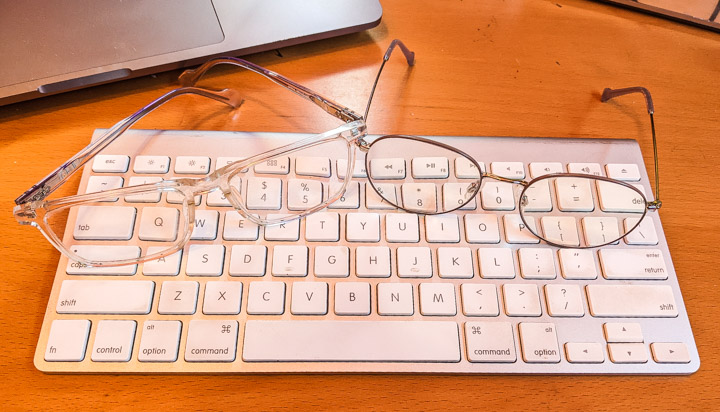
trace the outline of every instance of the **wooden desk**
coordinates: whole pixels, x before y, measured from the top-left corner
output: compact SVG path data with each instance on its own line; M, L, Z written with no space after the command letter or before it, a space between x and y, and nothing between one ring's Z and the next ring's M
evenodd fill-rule
M417 54L417 65L409 71L398 55L388 64L369 117L370 132L382 133L636 138L644 145L647 166L652 166L649 124L642 99L635 95L611 104L599 104L599 94L604 87L646 86L655 99L662 186L662 219L703 364L695 375L667 377L648 376L399 376L377 375L268 376L53 376L35 371L32 359L59 254L32 228L19 226L12 217L12 199L87 144L94 128L108 127L174 86L177 71L0 108L1 219L0 268L0 400L10 408L118 409L136 406L149 409L181 408L266 409L274 405L298 408L416 408L463 407L468 408L657 409L718 409L720 376L718 289L720 226L717 210L720 124L720 35L592 2L576 0L491 1L385 1L382 25L365 33L254 55L248 58L362 112L383 51L394 37L403 39ZM248 96L234 126L240 129L292 132L322 131L338 124L313 106L251 74L228 68L207 78L207 86L231 86ZM201 127L214 122L183 111L182 102L159 122L161 127ZM67 195L76 190L76 182L60 190Z

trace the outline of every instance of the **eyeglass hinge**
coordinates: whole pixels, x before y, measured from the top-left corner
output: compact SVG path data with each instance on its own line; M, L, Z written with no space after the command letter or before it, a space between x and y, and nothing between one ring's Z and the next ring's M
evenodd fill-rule
M663 203L659 200L654 200L650 202L649 201L647 206L648 210L657 210L661 208L662 204Z
M33 225L37 215L34 208L31 205L31 203L25 203L18 205L13 208L13 214L20 225Z

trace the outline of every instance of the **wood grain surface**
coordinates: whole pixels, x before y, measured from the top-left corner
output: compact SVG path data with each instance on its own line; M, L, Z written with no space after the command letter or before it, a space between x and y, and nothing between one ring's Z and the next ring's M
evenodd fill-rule
M663 207L660 213L701 357L700 371L690 376L436 376L421 375L113 376L46 375L34 369L32 358L59 255L36 229L19 226L12 216L13 199L88 143L94 129L110 126L176 85L177 71L0 107L0 398L4 409L153 409L465 409L664 410L720 408L719 258L720 232L717 177L720 158L720 38L718 34L589 1L573 0L440 1L386 0L381 25L366 32L249 56L249 60L283 74L362 113L380 59L391 39L400 38L417 53L417 64L410 70L397 55L388 63L368 120L370 133L634 138L642 143L647 166L652 167L649 123L641 96L629 96L608 104L598 102L603 87L646 86L653 94L656 111ZM229 67L214 70L202 84L211 87L234 87L247 99L240 110L222 116L202 114L193 98L172 104L145 127L198 128L292 132L320 132L339 124L317 108L255 75ZM77 179L59 190L58 195L71 195L77 189Z

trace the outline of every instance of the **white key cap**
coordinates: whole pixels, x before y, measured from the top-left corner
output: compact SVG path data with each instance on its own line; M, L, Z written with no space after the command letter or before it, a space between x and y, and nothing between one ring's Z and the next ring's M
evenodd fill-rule
M397 242L410 243L416 243L420 241L419 222L418 214L402 213L390 213L385 215L385 232L387 241L393 243Z
M521 271L521 276L526 279L556 279L556 273L552 249L542 248L522 248L518 250L519 263Z
M438 179L447 178L449 175L449 163L447 157L417 157L412 159L411 163L412 167L412 176L417 179Z
M191 240L214 240L217 236L219 217L219 212L214 210L196 210L195 215L193 231L191 235Z
M602 266L603 274L606 279L645 279L662 280L667 279L668 273L662 252L657 249L601 249L599 252L600 262Z
M379 242L380 238L380 215L376 213L350 213L346 215L346 239L351 242Z
M168 172L170 164L170 158L167 156L153 156L141 155L135 157L135 163L134 161L133 172L141 174L163 174Z
M507 211L511 210L515 210L516 204L514 196L512 184L504 182L485 182L481 190L481 203L484 210L503 210Z
M563 173L563 167L561 163L553 162L533 162L529 164L530 176L532 179L549 174Z
M492 162L490 165L491 172L499 176L512 179L521 179L525 177L524 165L522 162Z
M95 339L91 354L91 360L95 362L128 362L131 357L136 329L136 322L132 320L100 320L97 325L97 329L95 335Z
M358 209L360 206L360 182L349 182L349 183L345 191L339 199L327 205L329 209ZM334 195L341 190L342 184L339 182L330 182L330 194Z
M441 247L437 249L438 270L440 278L459 278L468 279L474 277L472 258L472 254L470 248L464 247Z
M556 363L560 362L560 354L555 327L554 323L531 323L523 322L518 325L523 357L524 361L530 363Z
M375 184L375 189L370 183L366 183L365 187L366 201L366 205L367 209L371 209L392 210L396 209L396 204L398 204L396 186L393 184ZM382 198L376 191L376 189L383 194Z
M98 173L125 173L128 169L130 157L129 156L123 155L96 155L93 162L92 171Z
M499 308L496 287L494 284L482 284L466 283L461 285L461 293L462 297L463 311L466 316L499 316Z
M624 323L605 323L603 327L606 340L610 343L627 343L644 342L641 326L639 323L622 322Z
M88 180L87 187L85 193L95 193L120 188L123 186L124 180L121 176L90 176ZM118 200L118 197L106 200L106 201L110 202L114 202Z
M608 349L610 360L614 363L647 363L648 360L647 351L644 344L640 343L608 343Z
M210 281L205 283L205 289L203 301L203 313L213 315L236 315L240 313L242 296L242 283L235 281Z
M295 282L292 287L291 306L291 313L295 315L326 315L328 311L328 284L324 282Z
M90 260L101 261L124 260L138 258L141 252L139 246L99 245L73 245L69 249L79 256ZM91 266L69 259L66 268L66 272L71 275L134 275L137 269L137 265L112 266L103 267Z
M330 163L330 159L326 157L320 157L298 156L295 161L295 171L297 175L324 177L330 177L331 173Z
M377 285L378 301L378 315L407 316L413 315L414 311L412 283L380 283Z
M159 299L158 310L158 314L171 314L175 315L194 314L196 310L198 295L199 283L194 281L165 281L162 285Z
M147 191L125 196L125 201L132 203L158 203L162 197L162 192L154 190L149 190ZM133 176L128 179L127 183L127 187L158 183L164 180L160 177Z
M545 292L547 300L547 308L549 316L558 317L581 317L585 314L581 290L579 285L567 284L551 284L545 286Z
M607 164L606 166L607 176L618 180L627 181L640 181L640 174L638 166L635 164Z
M316 206L323 202L323 198L324 188L322 182L316 180L302 179L290 179L288 182L288 197L287 202L289 210L306 210Z
M508 243L517 244L532 244L539 243L540 239L531 232L521 218L520 214L508 214L503 216L503 222L505 230L505 236ZM535 218L531 216L526 216L527 223L528 223L534 231L536 227Z
M389 277L391 274L391 267L390 248L385 246L372 247L364 246L357 247L355 252L356 270L356 275L359 277Z
M496 244L500 242L500 234L497 216L493 214L465 214L464 219L466 239L468 243L483 243Z
M461 178L476 179L480 178L480 172L475 165L468 159L464 157L457 157L454 162L455 166L455 174L457 178ZM484 172L485 168L483 163L479 161L480 170Z
M594 255L591 250L583 249L558 249L558 255L562 274L565 279L575 280L578 279L597 279L597 272Z
M314 273L316 277L349 277L349 264L350 252L348 247L344 246L319 246L315 248L314 269Z
M408 210L435 213L437 210L437 185L433 183L405 183L401 185L402 201L403 206Z
M237 347L238 321L229 320L206 320L194 319L189 321L187 340L184 357L187 362L231 362L235 360Z
M631 189L625 187L616 183L597 181L596 185L598 192L599 204L602 211L609 212L619 212L636 213L641 214L645 209L645 202L639 194Z
M419 285L420 305L420 313L425 316L452 316L456 315L457 311L455 292L455 286L451 283L422 283Z
M565 351L568 362L573 363L600 363L604 362L604 352L601 344L594 342L569 342L565 344Z
M232 207L232 205L223 192L218 189L216 189L208 193L207 198L207 205L213 207ZM169 198L168 202L174 203ZM170 193L167 194L170 196Z
M542 224L544 238L548 241L560 245L574 247L580 246L580 243L576 218L571 216L544 216L540 219Z
M332 212L318 212L305 217L305 237L307 241L318 241L335 242L340 239L340 217L338 213Z
M625 242L629 245L658 245L658 238L653 219L647 216L637 226L638 218L628 218L624 219L624 232L626 233L631 230L624 238Z
M678 312L671 287L664 285L589 285L586 287L590 313L596 317L678 317Z
M275 178L255 178L247 178L246 205L248 209L269 210L279 210L281 207L282 193L282 180Z
M426 240L431 243L458 243L460 240L460 233L458 216L453 214L443 214L441 215L431 215L425 216L425 228Z
M180 321L168 321L146 320L143 325L139 351L138 352L138 361L143 362L176 362L178 355L179 344L182 325Z
M159 241L172 242L176 240L178 236L178 230L180 215L179 210L175 208L157 207L146 207L142 209L141 214L138 235L141 240Z
M226 157L222 156L217 158L216 165L216 170L236 162L245 159L244 157ZM248 171L245 168L242 172L244 173Z
M178 191L168 191L166 195L166 201L171 204L180 204L185 203L186 199L185 195ZM196 206L200 205L202 199L202 195L195 195L194 198L194 202ZM215 204L217 205L210 204L211 200L208 196L208 206L230 206L229 202L225 200L226 204ZM210 193L217 194L223 194L217 190ZM221 198L224 200L224 197Z
M522 210L528 212L548 212L552 210L553 206L550 191L549 179L545 179L534 183L525 190L522 196Z
M406 166L404 158L377 158L370 160L370 176L374 179L404 179L406 175Z
M186 270L187 276L220 276L223 271L225 249L224 245L194 244L189 246L188 256Z
M288 174L290 170L290 158L286 156L280 156L282 157L273 158L257 164L255 164L253 168L255 173L260 174L279 174L281 175Z
M512 250L508 248L478 248L478 257L480 273L483 278L492 279L510 279L516 277L515 266L513 261Z
M595 246L603 245L616 240L620 238L619 224L617 218L613 217L602 217L593 216L589 217L584 217L581 219L586 245Z
M247 313L253 315L279 315L285 312L285 283L281 282L250 282L249 287Z
M205 174L209 173L210 167L210 158L205 156L179 156L176 158L174 170L176 174Z
M432 277L433 272L432 267L431 250L427 247L399 247L397 250L397 257L398 277L405 278L427 278Z
M181 250L170 255L151 261L147 261L143 263L143 274L149 276L177 276L179 273L183 251ZM161 252L167 249L166 247L149 247L147 251L147 255L150 255Z
M300 234L300 219L295 219L290 221L278 224L268 225L264 226L264 234L265 240L290 241L295 241L299 240ZM271 214L266 217L270 220L284 217L285 215Z
M73 230L73 238L80 240L128 240L132 237L134 224L137 210L133 207L111 206L79 206L77 216Z
M274 246L273 253L273 259L272 272L273 276L292 277L302 277L307 276L308 270L308 250L307 246L294 245L294 246L287 245Z
M661 343L657 342L650 345L650 346L654 360L658 363L690 363L690 356L687 347L684 343Z
M223 237L226 240L258 240L259 227L257 224L246 218L236 211L228 211L225 215L225 220L224 224Z
M594 201L591 188L591 179L564 177L555 179L555 186L557 197L558 206L561 211L568 212L588 212L594 210Z
M506 284L502 286L505 304L505 311L508 316L542 316L538 289L536 284Z
M233 245L231 251L231 255L229 267L229 274L232 276L264 276L266 269L267 246L261 245Z
M465 322L465 332L467 348L467 354L469 362L502 362L511 363L516 362L517 358L515 348L512 325L508 322Z
M151 307L154 288L154 281L121 281L115 280L111 281L99 280L64 280L61 285L56 308L57 313L62 314L76 313L99 314L149 314Z
M598 176L602 176L602 169L600 165L596 163L568 163L568 172L571 173L582 174L586 174Z
M467 199L469 184L468 182L465 183L443 183L442 187L443 203L443 210L449 211L458 208L458 206L463 205L459 210L477 210L476 192L468 203Z
M338 315L369 315L371 310L370 284L362 282L343 282L335 284L335 296L334 294L335 305L334 312Z
M347 361L352 362L460 362L460 349L458 329L456 322L436 322L430 321L416 322L394 321L304 321L300 320L282 321L250 320L246 322L243 347L243 360L247 362Z
M352 173L352 177L357 178L362 178L367 177L367 171L366 171L364 159L356 158L355 161ZM347 172L347 159L336 159L337 174L340 179L344 179Z
M90 320L78 319L64 319L62 320L53 320L50 330L46 349L44 357L45 361L78 362L84 360L91 324Z

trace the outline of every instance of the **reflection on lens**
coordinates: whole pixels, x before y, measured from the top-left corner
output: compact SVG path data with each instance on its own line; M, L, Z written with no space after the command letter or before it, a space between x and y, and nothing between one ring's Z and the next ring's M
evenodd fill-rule
M533 181L521 193L520 214L524 222L534 221L537 225L528 227L535 235L553 245L579 248L596 247L616 242L637 227L646 210L646 200L639 190L625 183L591 175L564 174L555 174L541 177Z
M455 149L425 139L414 137L386 136L374 141L366 155L366 166L369 180L377 195L386 203L412 213L427 214L445 213L457 209L473 209L477 208L475 196L479 189L480 171L476 161Z

